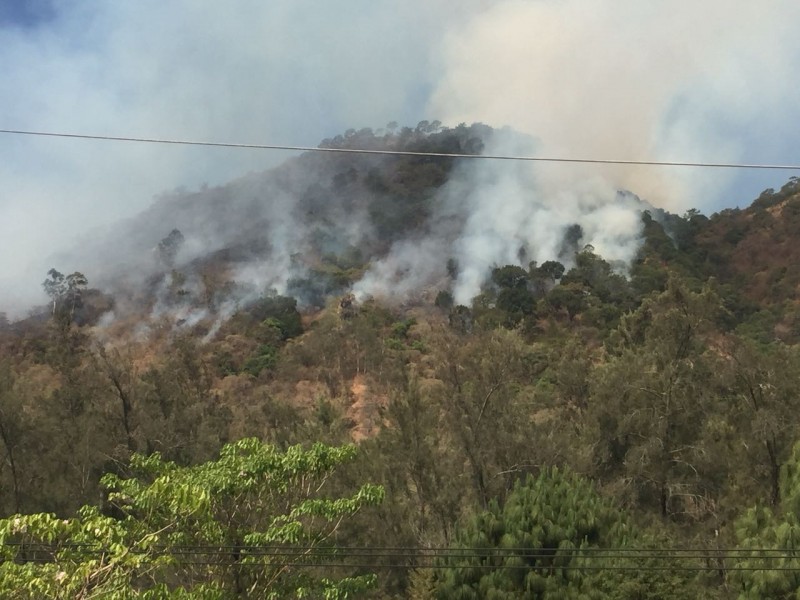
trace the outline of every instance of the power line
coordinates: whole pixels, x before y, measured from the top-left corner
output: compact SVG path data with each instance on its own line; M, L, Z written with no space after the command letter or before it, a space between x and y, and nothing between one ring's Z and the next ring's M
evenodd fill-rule
M390 570L427 569L439 571L454 569L504 571L554 569L559 571L672 572L698 573L705 572L787 572L800 573L800 557L797 550L780 548L604 548L597 547L551 549L535 548L456 548L450 547L416 548L405 546L350 546L334 547L278 545L185 545L159 545L142 552L132 549L132 553L151 558L172 557L171 564L178 568L206 567L260 569L306 568ZM98 544L45 542L38 543L4 542L0 547L14 548L17 552L1 561L41 564L87 560L101 560L109 554L109 550Z
M766 564L756 566L735 564L696 564L692 565L678 564L644 565L640 564L626 565L615 563L598 564L572 563L521 564L451 563L414 561L399 563L353 562L321 560L293 561L267 561L245 560L250 557L243 557L239 560L231 562L222 562L218 560L194 560L178 559L170 562L176 567L215 566L222 568L281 569L288 567L299 569L312 568L321 568L332 569L336 568L380 570L390 569L473 570L502 571L514 570L535 571L539 570L556 571L626 571L649 572L753 572L758 571L769 572L790 571L796 573L800 572L800 566L793 566ZM21 564L50 564L55 562L52 558L43 556L33 556L12 561ZM92 554L81 558L102 558L104 554Z
M515 570L535 571L539 570L554 571L622 571L653 572L688 572L692 573L709 572L753 572L757 571L772 572L788 571L800 573L800 567L762 565L764 566L718 565L681 565L659 566L646 565L626 566L615 564L598 565L553 564L533 565L505 564L500 565L482 564L394 563L390 564L331 562L265 562L240 561L229 563L207 560L176 560L171 563L175 567L216 566L221 568L280 569L288 567L299 569L310 568L323 568L330 569L337 568L379 570L392 569L423 569L438 570L463 569L502 571ZM45 557L34 557L18 561L18 564L51 564L52 560Z
M655 557L666 554L687 558L705 558L723 555L742 558L800 558L800 549L784 548L752 548L730 547L707 548L693 547L686 548L670 547L653 548L643 547L578 547L549 549L545 548L503 547L462 547L367 546L271 545L219 544L179 544L171 545L157 544L148 547L156 552L186 553L190 552L203 553L258 552L275 555L362 556L390 556L423 555L451 557L459 558L491 554L497 557L521 555L535 557L548 557L587 554L594 555L612 554L616 557L628 555L644 555ZM0 547L57 550L83 550L102 551L102 546L96 543L22 542L7 541L0 543Z
M479 159L558 163L576 163L587 164L709 168L773 170L800 170L800 165L749 163L730 163L609 159L554 157L515 155L475 154L428 152L345 148L336 148L267 144L235 143L121 136L96 135L43 131L0 129L1 134L109 141L230 148L306 152L318 152L419 157L465 159Z
M145 551L131 551L154 556L213 557L229 557L233 554L251 559L266 558L280 559L273 564L283 563L292 560L295 565L298 559L344 563L347 559L364 558L420 561L431 560L461 561L470 560L493 561L511 559L573 560L606 563L624 561L649 561L668 562L688 560L771 561L800 561L800 552L792 549L774 548L609 548L596 547L548 549L540 548L431 548L360 546L328 547L310 546L188 545L156 545ZM0 545L15 549L17 554L30 554L30 559L36 560L36 554L53 555L63 551L77 556L94 556L107 554L109 550L98 544L81 544L49 542L35 543L6 542Z

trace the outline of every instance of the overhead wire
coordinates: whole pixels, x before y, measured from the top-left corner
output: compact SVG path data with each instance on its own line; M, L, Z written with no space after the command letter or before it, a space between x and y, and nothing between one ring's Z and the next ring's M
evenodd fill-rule
M309 553L325 554L334 552L347 555L373 555L384 553L395 555L407 554L454 555L460 556L481 555L488 553L517 555L516 554L552 556L556 553L619 554L648 554L673 553L705 558L712 553L755 555L780 555L800 558L800 548L748 548L730 547L708 548L681 548L675 547L653 548L627 547L585 547L563 548L489 547L435 547L395 546L316 546L217 544L189 544L163 545L156 544L147 547L156 550L212 552L226 553L234 551L259 551L281 553ZM7 541L0 543L0 547L30 547L54 549L96 549L100 546L96 543L22 542Z
M167 546L158 545L143 553L153 557L172 556L175 566L207 566L261 568L285 567L308 568L421 569L537 569L630 571L634 570L702 572L715 571L800 571L800 562L795 567L779 561L800 561L800 554L794 549L762 548L745 549L741 548L576 548L554 549L498 548L436 548L344 546L340 547L284 546L189 545ZM62 560L102 557L109 553L107 549L93 544L24 543L6 542L0 546L17 549L16 556L6 560L35 563L52 562L57 552L72 550L75 556L63 556ZM510 559L534 561L545 560L546 564L517 564L505 562ZM218 559L229 559L234 555L238 558L232 562L224 562Z
M272 144L238 143L143 137L98 135L49 131L42 131L11 129L0 129L0 134L107 141L228 148L306 152L319 152L376 155L463 159L473 159L585 164L713 168L730 169L783 170L800 170L800 164L733 163L692 161L669 161L566 157L493 154L476 154L354 148L341 148Z

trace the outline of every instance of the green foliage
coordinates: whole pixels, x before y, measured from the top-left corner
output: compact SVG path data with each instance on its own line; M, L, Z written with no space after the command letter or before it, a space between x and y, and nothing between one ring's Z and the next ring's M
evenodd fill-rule
M254 321L268 327L274 327L278 329L283 340L289 339L302 334L303 330L300 314L297 309L297 302L295 298L277 295L262 298L246 310L247 315Z
M614 304L618 309L623 310L629 306L631 299L627 281L622 275L615 273L610 264L594 253L588 248L576 255L576 265L562 277L561 284L578 284L590 293L597 296L601 302Z
M584 308L586 303L586 293L583 287L577 284L563 284L552 289L547 296L547 302L557 311L565 310L570 320L574 319Z
M435 306L444 310L449 311L454 305L454 299L451 293L445 290L442 290L437 293L435 300Z
M537 477L518 481L502 507L495 502L460 531L451 550L463 555L441 560L445 569L437 570L435 597L440 599L463 598L527 599L586 598L665 598L682 597L680 581L631 568L631 560L612 553L599 558L591 551L605 548L618 549L642 543L642 539L619 510L598 495L591 484L568 470L546 469ZM608 571L591 568L601 563L608 566ZM613 570L626 565L630 570Z
M735 523L741 558L736 561L736 565L743 570L733 572L731 576L741 591L738 597L742 600L754 600L764 598L789 599L797 598L800 591L800 561L795 552L800 543L800 444L796 444L788 462L781 468L780 479L781 486L780 505L774 510L761 506L752 507Z
M503 267L493 269L491 275L491 279L494 284L501 288L525 288L528 281L528 274L525 270L518 266L512 265L507 265Z
M262 371L272 369L278 361L278 349L270 344L261 344L254 355L247 359L242 370L246 373L258 378Z
M53 320L63 328L69 327L73 319L76 310L82 306L82 298L89 282L84 275L77 271L66 276L55 269L49 269L47 278L42 285L45 291L51 300Z
M494 288L488 289L480 296L475 298L473 302L477 319L484 327L491 328L502 326L509 328L514 328L527 316L531 315L534 311L536 302L528 287L530 283L528 271L514 264L492 269L491 278Z
M756 312L738 324L736 328L736 332L741 335L759 342L763 344L767 344L775 340L775 328L778 323L778 317L773 309L763 309Z
M596 438L593 446L598 464L606 477L612 473L627 480L628 501L656 508L665 517L697 519L705 517L714 505L714 498L722 473L706 458L710 455L704 446L703 423L716 410L714 390L708 385L713 373L713 357L706 352L707 335L712 331L720 300L709 290L699 293L690 292L680 280L672 279L664 293L648 298L637 311L624 317L608 345L615 355L593 373L591 407Z
M726 383L733 405L728 418L743 438L748 450L738 463L739 471L745 467L751 481L757 488L756 492L774 505L778 505L780 494L780 467L789 457L791 447L798 438L800 431L795 416L800 410L800 400L797 396L797 390L800 385L800 355L797 347L789 347L780 343L764 345L745 338L730 337L730 345L726 348L729 358L720 370L719 375ZM740 487L747 489L743 482Z
M556 261L549 260L544 262L537 270L537 273L553 281L554 282L561 279L565 271L564 265Z
M352 495L332 499L319 492L338 466L353 459L357 451L352 445L336 448L316 444L307 450L295 445L282 452L253 438L224 446L217 461L182 468L157 456L133 455L130 466L136 476L128 478L110 474L103 479L113 517L92 506L84 506L75 518L61 520L50 514L17 515L0 521L0 539L3 556L0 565L0 596L24 598L263 598L350 597L374 583L373 575L331 577L332 568L324 576L303 563L324 562L335 554L332 542L342 521L383 499L383 489L366 483ZM265 548L284 547L284 553L264 553ZM292 552L294 546L309 551L310 561L304 552Z
M399 321L392 325L391 332L392 337L399 339L405 339L408 335L410 328L416 323L416 319L413 318L410 318Z
M603 335L615 327L621 314L634 307L634 296L628 282L622 275L615 273L610 264L594 253L592 248L588 246L574 256L576 265L560 278L560 284L555 286L555 276L564 270L559 263L544 263L543 267L531 268L537 289L541 290L551 314L566 314L571 323L580 315L580 324L597 328Z

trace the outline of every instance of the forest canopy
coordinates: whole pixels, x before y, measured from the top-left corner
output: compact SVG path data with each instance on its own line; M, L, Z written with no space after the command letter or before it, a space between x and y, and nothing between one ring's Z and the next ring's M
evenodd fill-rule
M478 273L468 254L431 243L448 213L451 226L467 227L463 213L452 212L453 184L465 166L455 159L307 154L272 172L213 189L165 197L144 219L160 219L160 233L143 245L137 278L94 276L80 264L51 268L42 284L49 303L19 321L0 318L0 590L25 589L29 597L201 597L536 598L788 597L796 593L797 465L800 436L800 269L800 190L795 179L763 194L749 207L706 216L695 210L672 216L624 193L614 200L636 215L635 252L628 262L603 255L588 221L565 225L546 260L528 243ZM481 125L448 128L426 121L414 128L351 131L322 142L323 148L387 148L478 154L497 132ZM291 232L302 237L301 251L289 252ZM477 281L468 300L462 294L470 277Z

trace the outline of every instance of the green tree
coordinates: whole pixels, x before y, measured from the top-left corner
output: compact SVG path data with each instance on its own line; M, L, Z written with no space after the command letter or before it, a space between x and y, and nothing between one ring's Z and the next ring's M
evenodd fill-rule
M581 291L584 296L583 301L578 305L575 300L563 302L573 319L576 310L584 313L582 318L601 329L616 325L620 315L634 307L632 292L626 278L615 272L610 264L594 253L592 246L588 246L575 255L575 266L562 277L559 286L551 291L548 297L553 304L554 292L560 288L567 290L571 288L575 297ZM570 304L577 305L573 309Z
M800 385L800 356L797 349L778 342L765 346L744 338L732 337L726 353L727 360L720 366L719 375L732 401L731 421L745 442L738 446L747 448L740 464L740 469L757 484L759 493L768 498L773 505L777 505L780 498L780 466L788 459L793 442L798 438L798 411L800 407L796 391Z
M493 269L491 279L496 287L496 308L504 314L503 325L513 329L526 315L530 315L535 309L535 299L528 289L529 281L528 272L519 266L513 265L508 265Z
M761 505L751 508L736 522L736 532L739 543L735 565L739 570L731 571L731 577L740 590L739 599L744 600L755 600L765 598L780 600L796 599L800 597L800 558L796 552L800 542L800 444L796 444L788 461L782 466L780 476L780 501L778 506L770 508Z
M497 600L627 598L633 599L689 597L687 582L668 573L647 571L647 561L620 555L618 549L646 546L648 541L636 531L612 502L599 496L590 482L569 471L553 468L544 470L538 477L518 481L502 506L494 502L460 531L451 551L455 556L443 560L436 575L435 597L442 600L491 598ZM592 552L600 549L611 549L605 553ZM596 569L600 563L608 569Z
M492 282L500 288L526 288L528 281L528 273L521 267L514 265L507 265L505 266L496 268L492 270L491 276Z
M49 269L47 278L42 285L47 295L51 298L52 306L52 314L55 319L67 326L71 323L76 309L80 308L83 294L87 288L88 280L83 274L77 271L65 276L55 269Z
M529 266L529 278L532 283L538 297L542 297L555 286L558 281L562 278L565 272L565 268L563 264L557 261L547 260L539 266L534 262L531 262Z
M586 302L587 292L581 285L574 283L565 284L563 283L551 289L547 296L547 301L552 308L556 310L566 310L570 321L585 308Z
M673 279L665 292L647 299L637 311L625 316L608 346L617 353L593 372L589 411L595 432L593 444L596 463L604 476L617 476L628 483L624 488L634 493L632 501L657 507L662 516L687 516L695 518L705 516L717 491L711 483L724 477L718 466L712 463L704 446L704 426L708 417L715 413L712 360L707 350L707 338L714 330L714 315L719 306L719 299L707 289L704 293L692 293L678 279Z
M375 581L372 575L337 574L336 567L315 571L313 565L335 558L335 539L342 522L383 499L383 489L367 483L350 496L332 498L321 491L338 466L353 459L357 451L353 445L336 448L317 444L306 450L296 445L282 452L253 438L224 446L217 461L182 468L157 456L133 455L130 466L136 476L125 478L107 474L102 481L108 492L109 515L94 506L84 506L75 518L61 520L50 514L17 515L0 521L0 541L3 555L0 564L0 596L19 598L217 598L349 598Z

